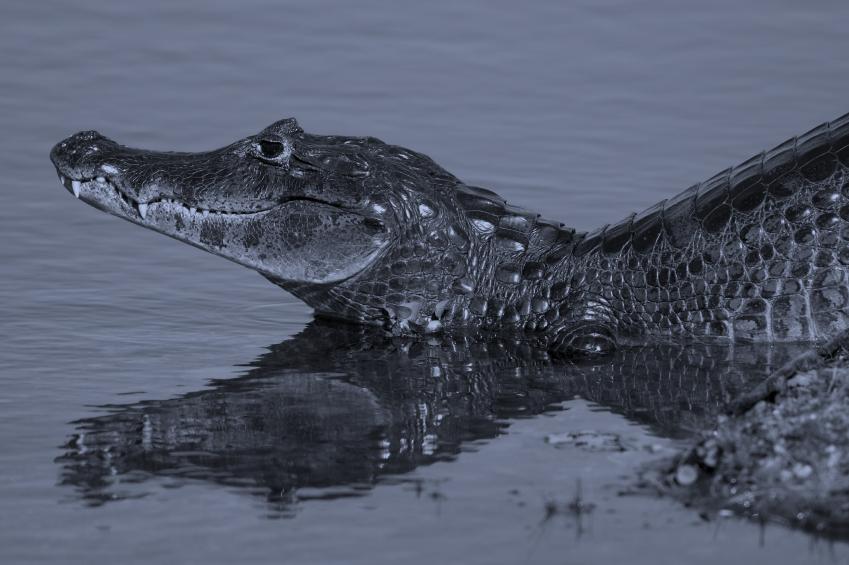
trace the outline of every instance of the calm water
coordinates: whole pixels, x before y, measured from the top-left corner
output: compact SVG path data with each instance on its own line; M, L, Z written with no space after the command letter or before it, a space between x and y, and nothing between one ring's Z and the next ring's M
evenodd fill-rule
M428 153L458 176L585 230L622 217L849 109L849 7L846 3L714 2L683 9L680 2L547 2L520 6L514 2L398 3L322 1L295 3L231 2L4 2L0 22L0 387L0 562L360 563L563 563L627 561L631 563L847 561L847 547L817 543L800 533L732 521L705 521L673 501L623 495L640 465L668 452L726 400L759 378L792 351L669 347L628 351L594 365L555 366L511 343L381 343L355 330L311 324L308 309L249 271L78 204L59 186L46 154L53 143L79 129L95 129L125 144L161 149L201 150L221 146L290 114L313 132L372 135ZM580 493L581 513L563 510Z

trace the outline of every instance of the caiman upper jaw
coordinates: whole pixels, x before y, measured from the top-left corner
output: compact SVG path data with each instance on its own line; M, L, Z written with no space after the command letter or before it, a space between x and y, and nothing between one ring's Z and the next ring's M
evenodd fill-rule
M137 222L145 220L149 207L156 205L179 209L183 208L185 212L205 216L211 213L247 215L271 209L277 202L264 207L242 211L220 209L181 201L170 192L149 192L142 195L137 187L127 185L124 167L120 163L138 151L124 147L95 131L91 130L77 133L58 143L51 149L50 156L63 186L76 197L94 206Z

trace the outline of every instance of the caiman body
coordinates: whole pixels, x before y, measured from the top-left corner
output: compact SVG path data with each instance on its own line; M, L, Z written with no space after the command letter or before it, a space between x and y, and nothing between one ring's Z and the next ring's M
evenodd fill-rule
M809 341L828 338L849 327L849 119L849 114L782 144L623 221L584 234L510 204L491 191L466 185L423 155L370 138L309 135L290 118L220 150L197 154L152 152L126 148L94 132L82 132L56 145L50 155L65 186L93 206L248 266L309 304L320 314L358 322L380 324L397 333L479 330L518 333L557 353L602 353L624 340L672 336L761 341Z

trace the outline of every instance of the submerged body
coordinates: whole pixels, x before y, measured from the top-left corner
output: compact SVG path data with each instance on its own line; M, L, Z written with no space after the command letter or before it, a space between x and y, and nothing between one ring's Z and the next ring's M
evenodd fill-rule
M220 150L198 154L149 152L123 147L94 132L82 132L54 146L51 156L64 185L88 204L250 267L312 306L320 314L384 326L397 333L482 329L524 334L555 352L602 352L631 337L675 336L764 341L804 341L828 338L849 327L849 114L776 147L621 222L585 234L508 204L491 191L466 185L421 154L374 139L308 135L290 118Z

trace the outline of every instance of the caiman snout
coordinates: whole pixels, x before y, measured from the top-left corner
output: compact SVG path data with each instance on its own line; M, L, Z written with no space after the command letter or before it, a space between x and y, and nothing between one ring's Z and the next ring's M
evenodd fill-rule
M50 158L61 176L77 179L92 178L96 176L95 170L103 161L104 156L118 146L117 143L104 136L96 131L91 130L79 132L56 144L50 152Z

